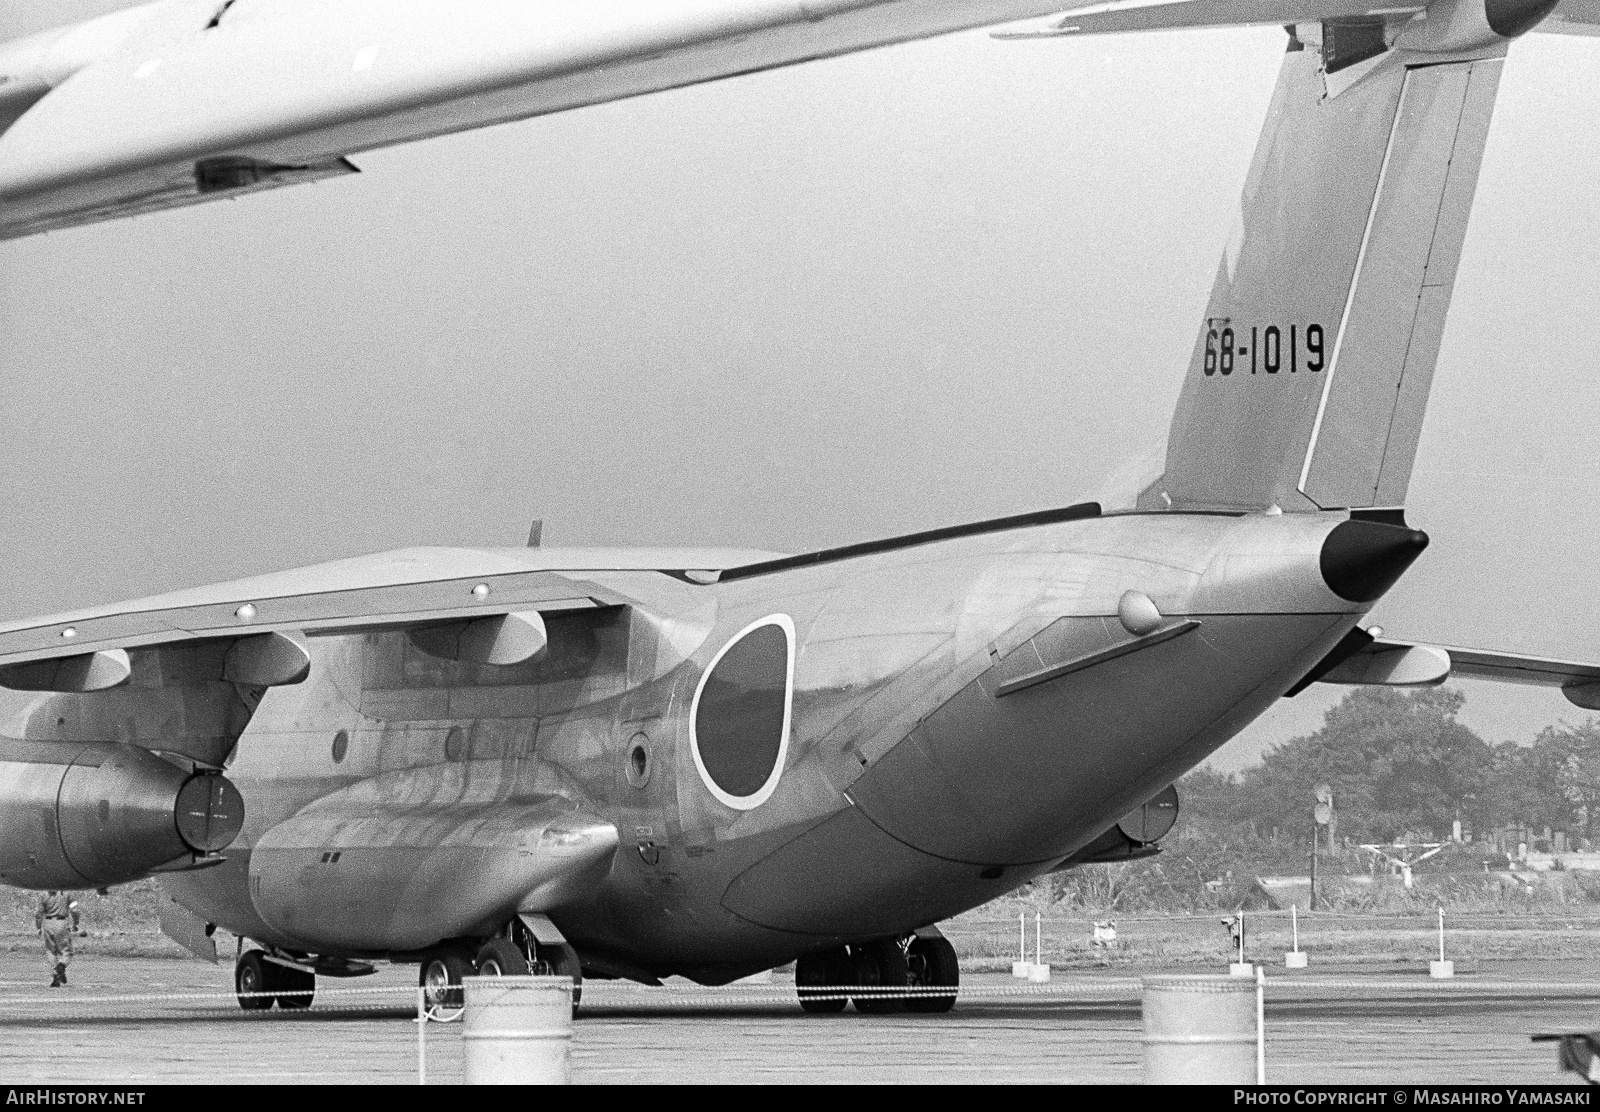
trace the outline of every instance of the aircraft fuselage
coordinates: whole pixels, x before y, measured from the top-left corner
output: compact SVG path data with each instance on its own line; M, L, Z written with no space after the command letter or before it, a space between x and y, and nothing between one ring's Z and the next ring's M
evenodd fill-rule
M1325 573L1334 529L1389 529L1331 515L1123 514L984 532L704 584L655 572L595 572L589 577L635 603L547 614L549 649L530 663L502 668L437 659L396 631L312 638L314 665L306 683L270 690L240 739L227 772L246 800L246 825L221 866L162 878L180 903L226 929L286 950L352 956L412 953L448 938L488 933L528 906L527 891L549 879L540 905L595 968L721 981L835 941L903 934L985 902L1058 864L1212 752L1291 687L1346 634L1369 604L1336 595ZM735 749L702 682L713 658L764 629L724 697ZM1129 590L1154 603L1156 626L1135 634L1116 615ZM548 869L563 846L590 859L591 871ZM788 690L762 693L759 672L782 673ZM788 735L770 734L781 702ZM782 759L765 777L762 753Z

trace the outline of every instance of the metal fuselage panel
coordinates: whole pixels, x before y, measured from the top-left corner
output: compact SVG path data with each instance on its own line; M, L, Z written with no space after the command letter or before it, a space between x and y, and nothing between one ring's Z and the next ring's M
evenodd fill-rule
M639 570L590 575L631 605L549 616L550 650L530 663L500 668L432 659L397 632L312 638L314 666L307 682L270 691L236 747L227 773L246 798L247 824L222 867L162 879L179 902L229 930L289 948L356 954L409 950L486 927L518 907L517 832L567 812L613 823L621 838L605 876L548 911L581 952L640 969L716 980L779 962L832 939L864 938L913 929L979 904L1050 868L1229 739L1318 662L1368 607L1335 596L1319 574L1321 544L1344 515L1150 515L1111 516L970 536L703 586ZM704 671L735 633L776 614L794 626L791 734L777 786L759 807L731 808L713 794L691 751L690 707ZM1192 619L1194 628L1098 659L1094 648L1130 638L1113 615L1127 590L1146 593L1168 620ZM1048 678L1002 694L1006 680L1029 668ZM647 775L628 763L640 747L648 756ZM1074 651L1100 662L1073 668Z

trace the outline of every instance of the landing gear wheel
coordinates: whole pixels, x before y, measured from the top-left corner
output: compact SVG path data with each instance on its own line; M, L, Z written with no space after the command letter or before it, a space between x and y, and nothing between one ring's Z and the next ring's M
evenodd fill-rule
M419 985L424 991L424 1002L428 1009L459 1009L463 1006L462 979L472 973L472 966L465 954L456 950L439 950L429 954L424 958L419 975Z
M850 999L841 990L848 981L851 968L850 955L843 946L801 955L796 964L796 985L802 1011L813 1014L834 1014L844 1011Z
M235 981L236 993L240 1007L245 1010L266 1010L271 1008L274 998L268 987L267 963L264 962L260 950L250 950L241 955L236 964Z
M529 974L529 962L516 945L504 938L494 938L485 943L478 951L474 963L478 976L513 976Z
M573 987L572 992L573 1014L577 1014L583 991L583 972L580 958L574 947L565 942L540 942L523 922L519 920L511 924L511 942L527 959L526 973L543 976L564 976L571 979Z
M903 995L891 994L894 989L908 987L909 972L906 954L896 939L885 939L853 948L851 985L859 988L880 990L851 997L858 1012L871 1015L897 1014L905 1009L906 1000Z
M959 965L953 945L944 937L915 937L910 944L907 955L911 986L921 992L906 999L905 1010L914 1013L942 1013L950 1011L956 1001L959 982ZM948 988L948 992L928 992L934 988L941 989Z
M311 1006L315 990L315 974L264 961L268 974L268 985L275 994L276 1003L280 1009L305 1009Z

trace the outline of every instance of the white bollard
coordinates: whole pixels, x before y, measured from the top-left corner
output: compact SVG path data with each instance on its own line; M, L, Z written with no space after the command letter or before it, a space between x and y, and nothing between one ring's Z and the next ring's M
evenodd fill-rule
M1259 1046L1258 986L1254 979L1212 976L1162 976L1143 979L1144 1077L1145 1084L1208 1084L1249 1085L1257 1083Z
M1292 940L1292 950L1284 955L1286 968L1297 969L1307 968L1307 955L1300 950L1298 943L1297 904L1291 904Z
M1028 973L1028 980L1032 983L1041 983L1048 982L1050 977L1050 966L1042 961L1042 945L1041 914L1035 912L1035 955L1034 962Z
M502 976L463 978L465 1013L463 1027L466 1084L568 1084L572 1027L572 979L564 976Z
M1256 973L1254 964L1245 960L1245 918L1241 909L1237 914L1237 960L1229 965L1229 975L1235 977L1247 977L1254 978Z
M1446 960L1445 955L1444 926L1444 915L1441 907L1438 912L1439 960L1430 961L1430 977L1436 979L1446 979L1454 976L1454 964L1452 960Z
M1012 976L1019 979L1028 979L1032 969L1032 963L1027 960L1026 947L1026 921L1025 912L1019 912L1019 960L1012 962Z

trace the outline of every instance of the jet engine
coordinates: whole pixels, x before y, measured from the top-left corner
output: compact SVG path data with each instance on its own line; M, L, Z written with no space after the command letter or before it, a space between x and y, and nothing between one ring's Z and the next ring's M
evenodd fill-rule
M0 883L31 889L103 887L186 866L229 845L243 827L244 805L238 790L220 774L187 771L148 750L118 743L6 742L0 743Z
M1084 864L1121 861L1154 855L1159 852L1158 842L1175 826L1179 808L1179 798L1174 785L1169 785L1139 808L1125 816L1114 826L1058 865L1054 872Z
M1400 38L1400 44L1418 50L1439 52L1496 46L1520 36L1542 21L1557 5L1557 0L1436 0L1428 6L1424 18L1408 26Z

